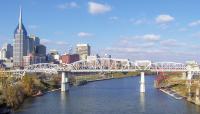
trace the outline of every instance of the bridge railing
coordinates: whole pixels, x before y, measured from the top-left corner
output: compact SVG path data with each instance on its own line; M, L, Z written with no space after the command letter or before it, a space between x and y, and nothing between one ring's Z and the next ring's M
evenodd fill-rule
M114 70L125 69L129 69L133 66L131 66L131 62L127 60L109 59L111 58L97 58L99 59L89 60L83 60L75 62L71 64L73 67L72 71L73 70L98 70L102 69L107 70Z
M173 62L158 62L152 63L148 61L135 61L133 62L126 59L121 59L103 58L96 58L98 59L84 60L79 61L69 64L60 65L56 64L46 63L35 64L27 66L22 70L19 70L9 71L15 73L24 74L27 72L37 72L52 73L56 73L60 71L77 72L106 72L113 71L111 72L118 71L116 72L128 71L126 72L135 71L142 71L161 72L180 72L187 71L187 68L185 64Z
M175 71L187 71L186 66L185 64L173 62L155 62L157 63L153 63L151 66L151 69L149 70L161 72L162 71L166 71L170 72Z

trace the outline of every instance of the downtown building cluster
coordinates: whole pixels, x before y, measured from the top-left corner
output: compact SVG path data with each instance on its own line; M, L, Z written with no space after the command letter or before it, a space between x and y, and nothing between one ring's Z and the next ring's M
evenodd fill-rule
M20 8L20 12L18 24L15 30L14 31L14 36L13 45L7 43L3 45L2 49L0 49L0 68L24 68L24 67L32 64L45 63L64 64L68 64L81 60L85 60L101 58L98 54L94 56L91 56L91 48L89 44L76 44L75 53L71 53L71 52L63 54L58 54L60 53L56 50L50 50L48 54L47 55L46 46L40 43L40 38L34 35L28 35L27 31L23 23L22 18L22 11ZM111 58L110 54L108 57Z
M0 59L1 67L5 67L9 68L16 67L21 68L28 65L33 64L44 62L46 62L46 46L40 44L40 39L34 35L28 35L28 34L22 21L22 12L20 8L20 13L19 20L18 24L14 32L14 38L13 45L9 44L4 44L1 50L0 51Z
M76 49L75 53L67 53L60 55L59 54L56 50L51 50L50 52L50 56L52 56L53 54L54 60L57 60L57 63L64 64L68 64L81 60L86 60L89 56L90 58L91 52L91 48L89 44L77 44L76 47Z
M16 67L23 67L31 64L35 64L41 62L45 62L46 51L46 47L44 45L40 44L40 39L37 37L33 35L28 36L25 28L22 21L22 12L20 8L20 11L19 22L17 27L14 32L14 36L13 51L13 66Z

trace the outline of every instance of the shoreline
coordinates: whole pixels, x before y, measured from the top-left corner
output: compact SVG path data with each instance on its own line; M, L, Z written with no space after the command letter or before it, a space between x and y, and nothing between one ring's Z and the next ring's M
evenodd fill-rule
M56 91L61 90L61 88L56 88L58 89L54 89L44 92L44 94Z
M159 89L159 90L168 95L172 97L177 100L180 100L186 98L184 97L169 89L161 89L163 88Z
M200 104L197 104L194 100L190 99L187 97L179 94L175 91L168 89L169 90L165 89L161 89L163 88L159 89L160 91L172 97L177 100L183 100L183 99L188 102L189 102L198 106L200 106Z
M116 78L112 77L108 78L97 79L93 80L82 80L87 82L83 84L75 84L75 86L80 86L84 85L88 83L101 81L108 80L116 79L120 79L132 77L136 77L134 76L130 76L126 77L122 77Z

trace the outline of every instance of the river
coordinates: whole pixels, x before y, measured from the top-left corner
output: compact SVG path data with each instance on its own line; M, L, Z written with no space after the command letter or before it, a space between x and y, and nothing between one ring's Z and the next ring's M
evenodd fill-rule
M87 84L83 86L71 87L69 92L62 93L59 91L52 92L40 97L32 98L27 99L18 111L12 113L15 114L200 114L200 107L188 102L184 100L177 100L154 88L153 86L154 76L145 76L146 84L146 91L144 95L139 92L139 85L140 77L132 77L120 79L116 79L108 80L93 82Z

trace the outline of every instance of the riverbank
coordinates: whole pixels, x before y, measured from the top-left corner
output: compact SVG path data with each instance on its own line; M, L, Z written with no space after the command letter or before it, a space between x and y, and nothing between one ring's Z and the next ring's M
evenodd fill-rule
M157 80L155 83L155 87L159 89L161 91L175 98L176 99L183 99L187 100L187 101L200 106L200 98L199 94L200 92L200 88L199 83L200 85L200 81L199 79L195 79L191 80L191 85L189 85L187 80L183 78L181 74L175 74L177 75L171 74L164 74L166 75L164 79L163 77L163 80L158 80L158 79L162 79L157 77Z
M169 89L158 89L161 91L165 93L174 98L178 100L185 98L185 97L180 96L180 95L173 91Z
M137 72L128 72L130 73L126 72L128 73L113 73L99 74L85 75L73 77L75 79L69 79L74 81L71 82L73 83L71 84L77 86L79 85L83 85L89 82L100 81L114 79L116 79L130 77L139 75L139 73Z
M191 104L195 104L199 106L200 106L200 103L197 101L195 100L198 100L192 97L190 97L182 94L181 95L179 91L168 89L159 89L159 90L172 97L178 100L182 100L182 99L187 101L188 102L193 103Z
M60 83L60 80L53 76L52 77L50 80L49 77L45 77L44 75L28 74L30 75L26 74L21 80L18 80L15 82L14 83L15 79L11 78L9 78L3 79L1 86L0 93L0 102L1 102L0 106L3 110L7 110L8 108L6 107L9 107L9 110L17 110L26 99L32 97L36 97L41 96L49 92L59 90L60 86L58 86L58 83ZM5 104L4 107L2 106L1 105L1 104ZM13 83L8 83L11 82Z

